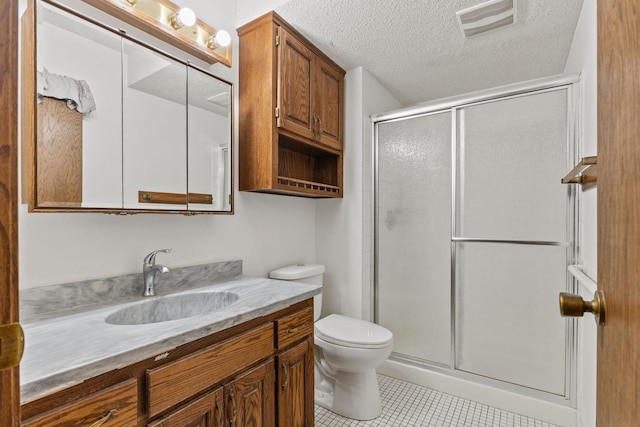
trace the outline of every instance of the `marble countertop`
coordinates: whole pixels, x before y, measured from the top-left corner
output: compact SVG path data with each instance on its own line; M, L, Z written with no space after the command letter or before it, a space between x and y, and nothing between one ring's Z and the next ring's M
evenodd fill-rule
M106 317L124 307L142 303L150 299L141 297L129 302L106 306L23 324L25 335L25 350L21 365L21 402L25 403L59 390L79 383L94 376L161 354L183 344L247 321L276 311L319 294L322 287L303 283L239 276L229 278L211 285L178 292L173 295L218 291L229 291L237 294L240 298L232 304L211 313L177 320L141 325L112 325L105 322Z

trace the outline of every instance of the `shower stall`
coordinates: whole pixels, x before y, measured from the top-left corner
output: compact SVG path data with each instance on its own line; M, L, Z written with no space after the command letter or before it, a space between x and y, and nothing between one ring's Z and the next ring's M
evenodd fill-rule
M560 317L557 293L574 289L566 268L578 258L576 193L572 186L561 185L560 179L570 170L578 154L577 130L579 85L577 76L564 76L507 87L373 116L374 150L374 320L394 332L394 360L480 383L571 406L574 399L575 322Z

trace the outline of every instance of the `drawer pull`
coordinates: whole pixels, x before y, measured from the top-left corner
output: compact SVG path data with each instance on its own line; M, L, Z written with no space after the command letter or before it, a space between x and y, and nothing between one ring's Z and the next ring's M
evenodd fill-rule
M289 375L287 367L285 361L282 361L282 365L281 363L283 374L284 380L282 386L282 390L285 391L289 381Z
M237 413L236 403L233 389L232 387L229 391L229 396L231 404L231 417L229 423L229 427L233 427L235 424Z
M218 427L224 427L224 416L221 405L220 397L216 397L215 402L215 407L216 411L218 414Z
M302 329L307 326L307 322L305 320L300 326L293 328L289 328L286 330L286 334L292 334L298 332Z
M101 426L116 416L118 412L116 409L112 409L104 416L89 426L90 427L99 427Z

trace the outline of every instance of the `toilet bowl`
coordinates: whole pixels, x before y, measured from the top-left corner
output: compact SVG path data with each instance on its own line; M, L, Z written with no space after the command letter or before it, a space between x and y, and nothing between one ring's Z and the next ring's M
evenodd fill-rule
M380 397L375 369L383 363L391 353L393 345L393 334L382 326L366 321L336 314L331 314L319 320L322 294L314 297L314 372L315 388L314 399L315 403L344 417L361 420L370 420L379 416L381 412ZM298 265L281 268L270 273L270 277L274 279L296 281L321 285L324 266L318 265Z

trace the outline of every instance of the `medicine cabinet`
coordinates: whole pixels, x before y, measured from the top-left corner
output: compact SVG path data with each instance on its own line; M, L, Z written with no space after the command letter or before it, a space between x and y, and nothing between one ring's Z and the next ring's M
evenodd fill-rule
M24 170L23 183L31 212L79 212L134 213L155 212L191 214L204 213L232 213L232 85L195 66L131 37L122 30L115 29L57 3L42 0L32 2L23 19L24 71L23 104L23 158Z

